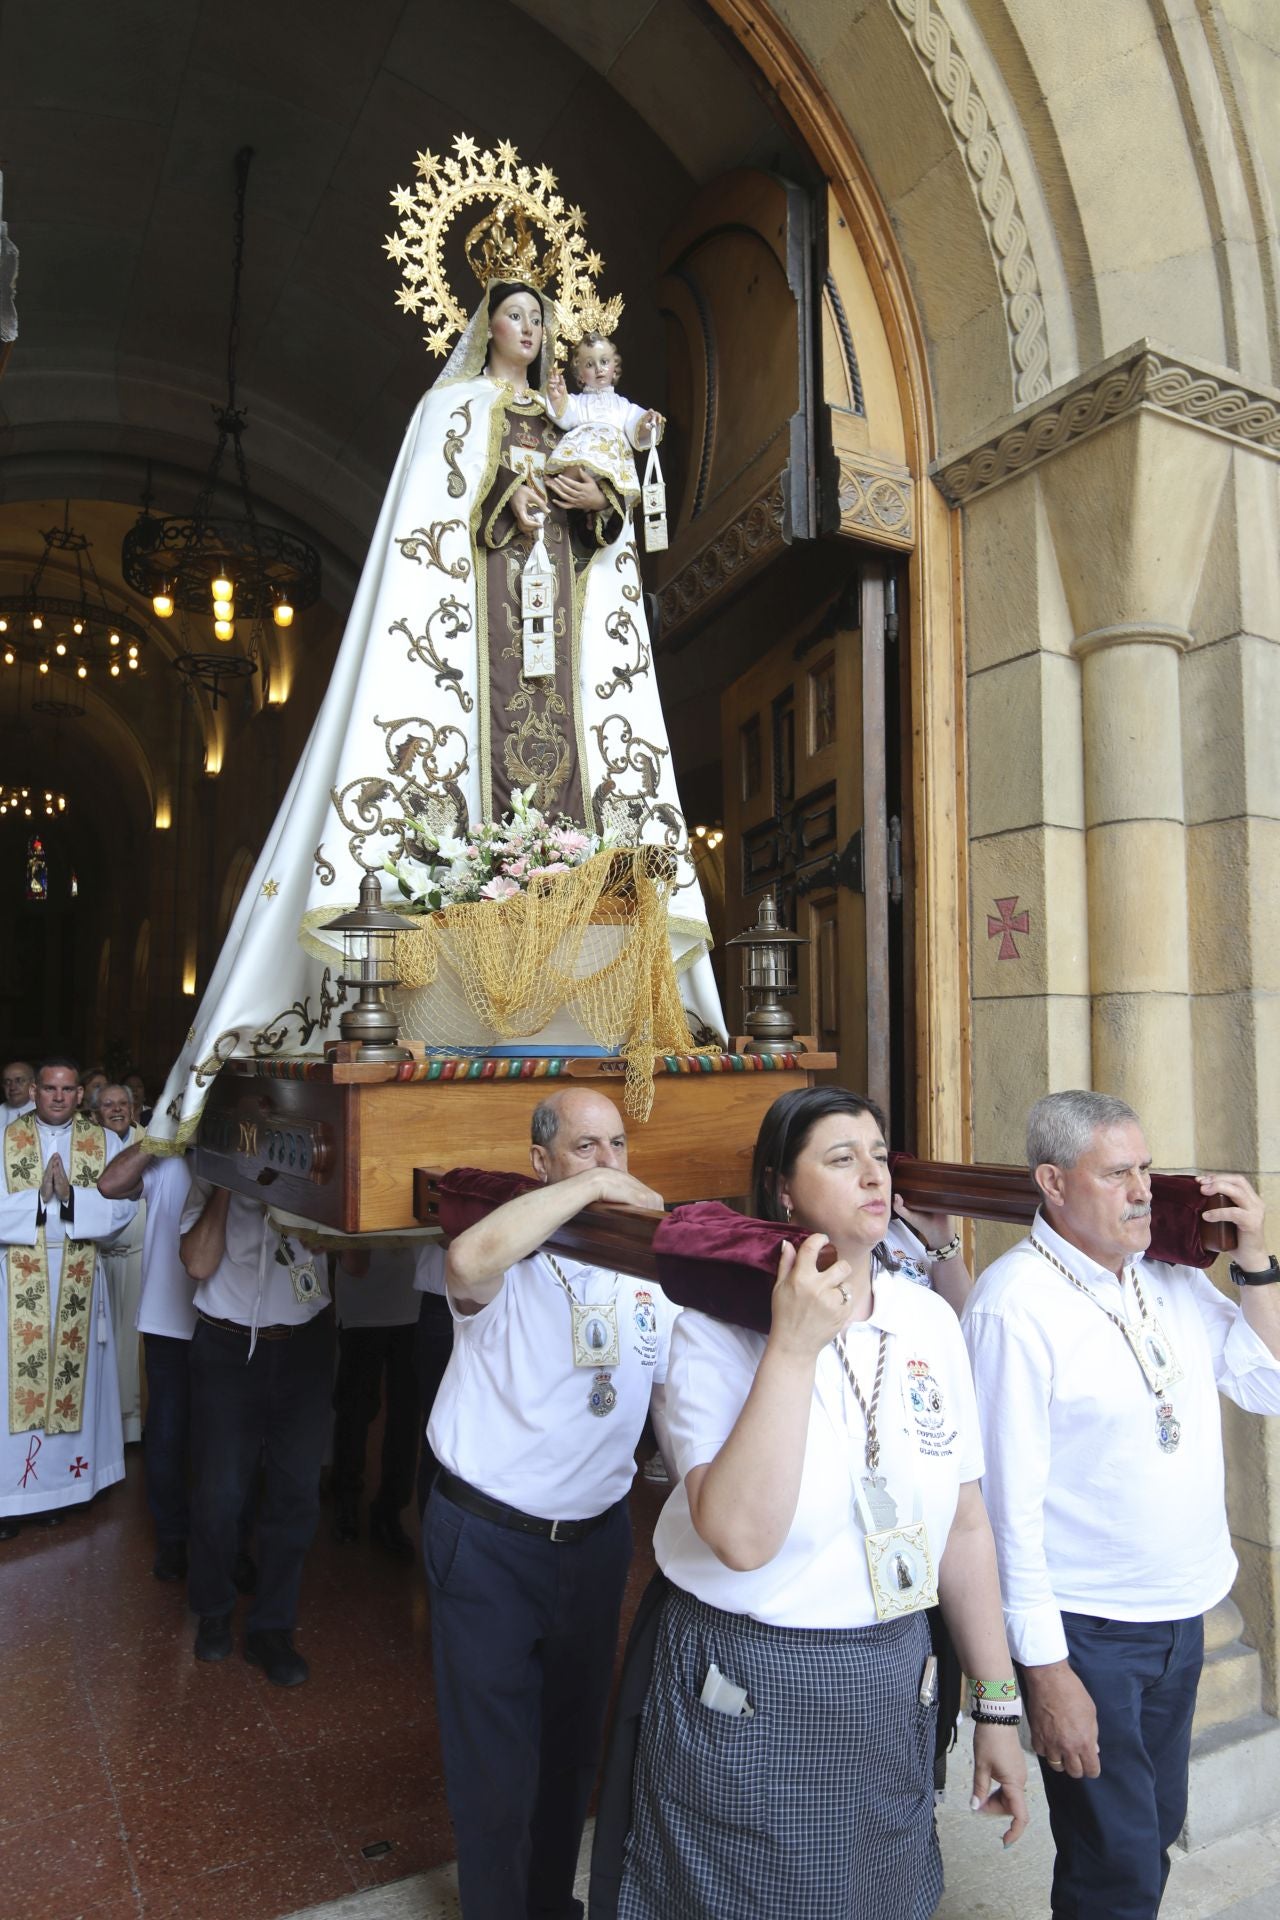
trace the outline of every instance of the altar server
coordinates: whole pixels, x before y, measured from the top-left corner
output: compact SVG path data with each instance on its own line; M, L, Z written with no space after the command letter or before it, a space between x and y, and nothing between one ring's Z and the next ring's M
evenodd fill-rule
M586 1206L603 1200L659 1209L662 1200L627 1173L627 1141L620 1111L606 1096L579 1087L554 1094L534 1111L531 1160L544 1185L502 1206L455 1239L443 1264L456 1342L430 1421L428 1440L441 1466L424 1518L424 1551L431 1606L433 1661L447 1796L456 1836L464 1920L581 1914L572 1892L579 1846L598 1760L631 1545L627 1497L635 1471L634 1452L652 1402L658 1419L674 1310L657 1285L555 1256L542 1249L547 1236Z
M982 1273L964 1318L985 1444L984 1493L996 1538L1009 1642L1024 1677L1032 1742L1040 1758L1056 1848L1051 1911L1058 1920L1154 1920L1186 1811L1191 1728L1203 1652L1202 1614L1229 1593L1237 1568L1225 1512L1220 1390L1250 1412L1280 1414L1280 1269L1267 1246L1263 1203L1240 1175L1205 1176L1201 1190L1226 1202L1207 1209L1204 1219L1234 1221L1239 1238L1230 1271L1239 1302L1226 1298L1200 1269L1150 1261L1151 1158L1139 1119L1126 1103L1104 1094L1069 1090L1039 1100L1028 1118L1027 1158L1042 1198L1030 1235Z
M8 1122L2 1137L4 1191L0 1195L0 1302L5 1328L0 1366L7 1423L0 1441L0 1540L15 1535L24 1516L57 1525L67 1506L83 1503L125 1474L115 1349L100 1248L133 1219L134 1202L102 1198L94 1184L121 1144L116 1136L77 1113L80 1096L78 1069L70 1059L49 1059L40 1066L34 1084L34 1110Z

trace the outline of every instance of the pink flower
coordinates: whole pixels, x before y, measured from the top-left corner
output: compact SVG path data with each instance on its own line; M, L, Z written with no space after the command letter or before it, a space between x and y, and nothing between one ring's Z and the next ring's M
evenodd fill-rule
M480 894L482 898L497 900L508 898L521 892L519 886L512 880L502 876L497 876L480 887Z
M479 848L474 844L469 843L464 847L465 857L474 859L478 856Z
M561 830L556 836L560 849L564 854L569 855L580 853L586 850L589 844L588 835L575 830Z
M570 871L568 865L562 860L532 869L527 876L530 880L549 877Z
M522 855L519 859L509 860L505 863L505 873L516 880L525 877L528 866L528 859Z

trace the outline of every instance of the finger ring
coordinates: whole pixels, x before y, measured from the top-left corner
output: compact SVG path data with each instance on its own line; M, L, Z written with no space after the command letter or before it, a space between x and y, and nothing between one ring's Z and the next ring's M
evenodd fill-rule
M851 1297L847 1288L843 1283L839 1283L838 1288L843 1304L847 1305L850 1304Z
M1051 1770L1062 1771L1064 1763L1060 1761L1048 1761Z

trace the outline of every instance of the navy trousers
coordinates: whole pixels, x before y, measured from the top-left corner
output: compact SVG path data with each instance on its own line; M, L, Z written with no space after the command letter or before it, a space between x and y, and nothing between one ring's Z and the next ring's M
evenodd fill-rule
M600 1754L631 1545L630 1518L624 1501L584 1540L564 1543L528 1536L462 1511L435 1490L428 1503L424 1528L424 1556L430 1593L434 1676L447 1798L455 1832L463 1920L580 1920L583 1909L572 1893L579 1848Z
M327 1307L287 1339L259 1340L250 1360L248 1336L199 1321L191 1345L191 1406L194 1471L189 1542L189 1599L197 1615L230 1613L237 1597L232 1573L240 1543L241 1516L260 1462L264 1473L258 1524L258 1585L247 1623L248 1630L291 1629L295 1624L303 1564L319 1515L319 1473L330 1433L334 1343L333 1312Z
M185 1543L188 1533L188 1460L190 1392L190 1340L144 1332L143 1337L148 1397L143 1442L146 1494L159 1544Z
M342 1327L338 1336L338 1373L334 1390L333 1485L336 1497L355 1506L362 1495L368 1432L382 1402L384 1373L387 1387L379 1485L372 1504L385 1515L397 1515L414 1494L420 1423L415 1364L416 1325L381 1327Z
M1064 1612L1069 1661L1093 1699L1099 1720L1100 1777L1077 1780L1040 1762L1057 1853L1052 1888L1053 1920L1155 1920L1169 1871L1169 1854L1186 1816L1191 1726L1203 1656L1202 1617L1160 1623L1130 1623Z

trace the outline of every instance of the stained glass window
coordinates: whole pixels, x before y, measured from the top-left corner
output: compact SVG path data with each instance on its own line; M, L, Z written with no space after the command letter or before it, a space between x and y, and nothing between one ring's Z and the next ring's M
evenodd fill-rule
M47 861L42 841L38 835L31 838L28 845L26 897L29 901L45 902L48 897L48 872Z

